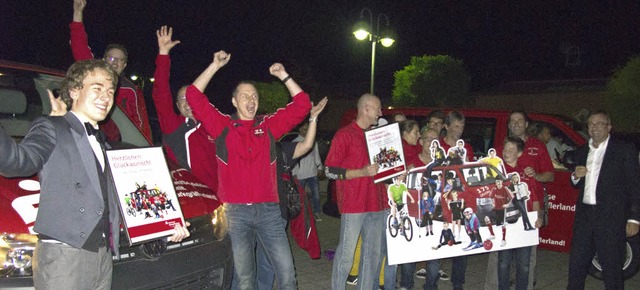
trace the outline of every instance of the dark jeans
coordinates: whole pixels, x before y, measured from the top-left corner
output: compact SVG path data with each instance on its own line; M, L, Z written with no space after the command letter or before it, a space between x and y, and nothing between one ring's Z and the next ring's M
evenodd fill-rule
M407 263L405 264L400 264L399 266L401 270L401 276L400 287L403 287L407 289L412 289L414 284L414 273L416 270L416 263Z
M467 256L452 257L452 270L451 281L454 288L462 288L465 281L465 275L467 264ZM438 290L437 283L439 280L440 260L432 260L427 262L427 278L423 288L425 290Z
M516 290L526 290L528 287L529 269L529 265L531 250L532 247L527 247L498 251L498 270L499 290L509 290L511 285L510 280L510 269L511 261L514 260L516 267Z

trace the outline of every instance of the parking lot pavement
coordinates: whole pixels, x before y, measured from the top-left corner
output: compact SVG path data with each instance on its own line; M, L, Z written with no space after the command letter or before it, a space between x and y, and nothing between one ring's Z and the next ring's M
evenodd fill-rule
M322 258L313 261L306 252L297 247L290 237L296 269L299 289L330 289L331 282L332 262L327 258L326 251L335 249L338 243L340 223L340 219L328 216L322 214L322 221L316 223L321 244ZM568 262L569 254L542 250L538 250L537 280L536 289L549 290L565 289L567 284ZM470 255L466 275L465 289L483 289L487 264L487 254ZM640 276L638 274L625 282L626 289L640 289ZM601 282L593 277L588 276L586 289L603 289ZM450 281L439 281L439 289L444 290L452 289ZM451 274L451 261L447 259L442 262L442 269ZM414 289L421 289L425 280L415 278L415 284ZM321 200L325 200L326 196L322 191ZM347 289L357 289L353 286L347 285Z

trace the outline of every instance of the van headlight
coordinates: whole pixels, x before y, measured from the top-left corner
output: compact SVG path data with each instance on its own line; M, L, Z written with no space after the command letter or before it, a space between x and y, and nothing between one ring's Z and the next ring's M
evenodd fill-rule
M0 262L2 263L2 267L0 270L0 276L6 278L11 277L30 276L32 275L33 255L36 243L38 239L36 235L26 234L14 234L4 233L0 235Z
M213 213L211 218L211 222L213 226L214 234L218 240L222 240L226 236L228 228L228 225L226 215L224 208L224 206L219 206Z

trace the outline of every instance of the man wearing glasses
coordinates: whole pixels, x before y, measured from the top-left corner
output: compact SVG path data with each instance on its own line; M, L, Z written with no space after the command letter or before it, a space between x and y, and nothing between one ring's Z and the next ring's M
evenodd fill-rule
M147 111L142 91L133 84L122 74L127 65L128 53L125 47L119 44L108 44L103 57L104 61L110 64L119 75L119 85L115 99L115 104L119 106L128 117L142 132L145 137L150 141L152 141L150 128ZM73 7L73 22L69 24L71 37L70 42L74 59L76 61L93 59L94 56L88 44L88 39L83 22L83 12L87 2L86 0L74 0ZM108 118L101 124L101 128L105 133L110 141L119 141L120 135L117 126Z
M159 52L156 59L156 70L154 74L154 80L152 95L157 112L164 143L168 157L184 168L190 170L196 177L210 188L216 191L218 184L215 139L210 137L198 121L194 118L191 108L187 102L185 95L187 86L182 86L177 92L175 103L180 114L175 113L172 100L173 99L169 81L171 61L169 55L170 50L181 41L172 40L172 27L163 26L156 31Z
M568 289L584 289L586 276L591 263L592 257L596 254L603 270L605 289L624 289L623 266L625 254L625 238L638 234L640 214L640 167L636 158L637 152L632 145L610 137L611 125L609 115L601 110L590 115L588 119L588 131L590 138L588 144L578 149L576 153L577 166L571 176L572 184L580 190L576 205L572 244L570 253L569 266Z

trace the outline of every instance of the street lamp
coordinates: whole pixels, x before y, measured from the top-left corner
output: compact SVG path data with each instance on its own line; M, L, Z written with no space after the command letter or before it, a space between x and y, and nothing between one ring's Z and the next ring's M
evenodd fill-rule
M390 47L395 41L393 37L393 33L389 28L389 19L386 14L380 13L377 17L377 26L374 34L372 30L373 26L373 13L367 8L363 8L360 13L360 19L354 27L354 36L359 40L363 40L368 39L372 44L371 69L371 74L370 93L373 94L374 92L375 59L376 47L377 43L379 42L385 47ZM383 16L387 24L381 32L380 29L380 21ZM370 15L369 23L364 20L364 14L365 10Z

